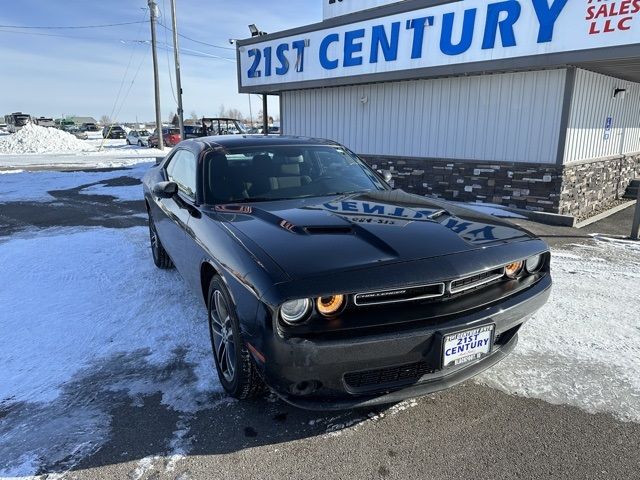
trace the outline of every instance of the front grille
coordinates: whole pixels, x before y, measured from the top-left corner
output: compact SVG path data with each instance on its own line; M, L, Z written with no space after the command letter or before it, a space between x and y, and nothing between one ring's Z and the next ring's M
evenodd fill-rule
M355 305L360 306L376 305L392 303L403 302L442 297L445 292L445 287L444 283L433 284L421 286L400 288L391 290L378 291L356 294L354 300Z
M396 289L375 291L355 294L353 298L355 306L369 306L423 300L444 299L487 286L504 278L504 268L500 267L495 269L472 275L448 282L444 282L426 285L402 287Z
M435 372L424 361L400 366L357 372L352 372L345 374L344 379L346 385L352 389L361 389L365 388L391 386L399 384L404 384L416 382L423 376Z
M470 276L451 282L450 289L450 294L456 294L480 287L501 279L504 275L504 268L500 268Z

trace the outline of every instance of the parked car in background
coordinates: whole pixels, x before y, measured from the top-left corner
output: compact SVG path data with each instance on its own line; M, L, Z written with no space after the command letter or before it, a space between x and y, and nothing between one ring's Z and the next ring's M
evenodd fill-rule
M333 142L301 137L271 136L220 136L184 141L144 176L143 187L148 214L153 261L160 268L176 267L207 310L212 352L221 385L232 396L242 399L261 394L265 384L288 403L311 409L348 409L390 403L455 386L501 361L515 348L521 327L548 300L552 285L549 248L544 241L517 225L434 198L426 198L389 187L385 178L344 147Z
M63 130L69 127L75 126L75 122L73 120L69 119L57 119L56 118L55 123L56 128Z
M178 144L182 140L180 135L180 131L178 128L164 127L162 128L163 142L165 147L172 147ZM159 144L158 141L158 128L153 133L148 139L148 146L151 148L157 148Z
M184 125L184 129L185 139L197 138L202 136L202 127L200 126L188 125Z
M81 127L79 128L83 131L88 132L95 132L99 131L99 130L98 126L94 123L83 123Z
M152 136L150 132L146 130L132 130L127 134L126 141L128 145L136 145L141 147L148 146L149 137Z
M28 124L32 122L31 115L20 112L16 112L5 116L5 122L7 126L7 131L10 133L15 133Z
M117 125L110 125L103 128L102 134L103 138L108 139L126 139L126 132L121 126Z
M54 119L45 117L40 117L36 119L34 119L34 123L38 125L38 126L55 128L56 126Z
M88 136L86 132L81 131L80 128L75 125L70 125L72 126L65 126L60 129L62 130L73 135L77 138L81 140L87 140Z
M246 134L247 129L240 120L228 118L208 118L206 117L201 120L202 123L201 136L222 135L229 135Z

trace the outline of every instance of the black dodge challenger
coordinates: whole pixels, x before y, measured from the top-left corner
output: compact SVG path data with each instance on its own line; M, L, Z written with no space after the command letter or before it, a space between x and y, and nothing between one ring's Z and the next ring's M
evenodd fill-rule
M549 246L530 233L507 222L442 201L413 195L390 187L381 176L345 147L326 140L280 136L217 136L184 141L145 175L144 186L154 264L161 268L176 268L206 307L214 359L221 384L230 395L242 399L260 394L267 386L289 403L308 409L345 409L393 402L447 388L469 378L500 361L515 348L521 325L547 301L551 287Z

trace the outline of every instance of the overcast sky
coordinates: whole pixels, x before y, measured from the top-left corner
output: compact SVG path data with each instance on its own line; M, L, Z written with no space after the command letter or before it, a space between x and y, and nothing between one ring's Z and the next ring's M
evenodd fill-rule
M0 114L21 111L37 116L52 116L71 115L99 117L106 114L119 121L152 120L154 116L152 63L150 46L139 42L151 39L146 0L22 0L16 1L0 0L0 57L2 64L0 71ZM249 37L248 24L255 23L262 30L272 32L321 21L321 0L243 0L239 1L203 0L177 0L179 32L195 40L222 47L216 48L180 38L185 117L194 110L200 115L217 115L221 104L249 113L249 96L238 94L234 51L228 39ZM163 45L159 52L163 120L177 108L169 80L174 78L171 32L159 26L157 39ZM108 28L80 29L14 29L7 26L82 26L144 21L143 23ZM157 0L162 15L161 22L170 26L170 0ZM260 107L260 98L252 96L254 117ZM112 112L122 84L121 100ZM271 113L277 109L277 101L272 101Z

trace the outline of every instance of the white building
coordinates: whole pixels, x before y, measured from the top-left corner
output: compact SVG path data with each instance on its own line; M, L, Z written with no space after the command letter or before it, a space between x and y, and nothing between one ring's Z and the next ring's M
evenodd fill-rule
M630 180L640 173L640 0L603 1L593 0L404 0L324 0L324 22L238 42L240 92L280 95L283 134L326 137L344 144L377 167L394 171L395 185L408 191L460 200L480 200L524 209L565 214L581 217L614 201L623 194Z

